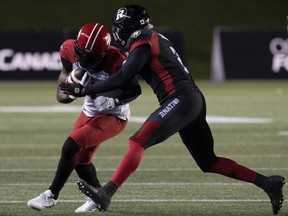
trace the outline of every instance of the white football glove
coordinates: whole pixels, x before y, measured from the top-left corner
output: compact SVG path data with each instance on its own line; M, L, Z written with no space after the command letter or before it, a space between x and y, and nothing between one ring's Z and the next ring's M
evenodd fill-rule
M115 106L115 99L113 98L111 98L103 96L99 96L94 100L94 104L98 111L99 110L101 112L107 110L113 109Z

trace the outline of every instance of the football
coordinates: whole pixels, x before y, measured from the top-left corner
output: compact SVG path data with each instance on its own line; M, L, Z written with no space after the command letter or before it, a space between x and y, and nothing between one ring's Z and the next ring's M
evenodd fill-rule
M87 82L88 76L87 72L85 70L78 68L74 68L76 69L73 69L70 73L67 78L67 81L70 83L78 83L84 86Z
M67 77L67 82L70 83L78 83L85 87L89 81L90 77L89 79L88 73L84 70L79 68L76 68L72 70ZM77 99L78 98L72 95L69 95L70 98L74 100L75 100Z

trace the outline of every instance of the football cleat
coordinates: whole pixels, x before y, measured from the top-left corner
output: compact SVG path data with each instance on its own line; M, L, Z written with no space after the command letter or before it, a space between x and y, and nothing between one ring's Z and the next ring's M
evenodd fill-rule
M100 188L95 188L83 180L81 179L77 181L77 184L80 191L92 200L96 204L96 208L100 211L103 212L107 210L111 201L111 197L110 196L106 194L104 190Z
M284 197L282 191L283 186L285 183L285 178L281 176L272 176L268 177L268 185L269 185L267 189L265 189L265 191L268 195L271 201L273 212L273 214L277 215L279 212L282 206L283 200L284 202Z
M51 190L46 190L46 191L42 193L38 196L32 199L27 202L27 206L35 210L36 210L40 211L44 209L53 207L57 202L57 200L53 199L54 196Z
M88 197L87 197L85 202L80 207L75 210L75 213L81 213L90 212L94 212L97 208L95 203Z

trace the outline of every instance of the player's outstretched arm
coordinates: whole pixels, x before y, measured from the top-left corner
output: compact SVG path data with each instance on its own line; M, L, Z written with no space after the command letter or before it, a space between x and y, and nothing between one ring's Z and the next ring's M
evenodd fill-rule
M148 44L147 46L143 46L137 47L130 53L125 63L122 67L118 72L114 74L104 81L100 83L92 83L85 88L85 92L90 95L91 94L99 93L114 90L119 88L122 89L130 83L135 77L151 59L151 48Z

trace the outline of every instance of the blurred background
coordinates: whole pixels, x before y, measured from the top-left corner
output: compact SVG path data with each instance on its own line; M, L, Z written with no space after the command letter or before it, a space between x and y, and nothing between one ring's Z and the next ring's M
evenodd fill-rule
M263 48L268 54L256 62L257 66L263 62L268 62L268 73L272 72L272 55L269 43L275 38L280 38L284 40L276 43L275 48L286 56L288 47L286 29L286 17L288 13L288 5L286 0L278 0L274 1L268 0L217 0L213 1L197 0L148 0L144 1L136 0L132 1L122 0L107 0L103 1L95 0L78 1L74 0L51 0L47 1L35 0L2 0L0 10L1 17L0 22L0 79L11 79L18 76L21 70L26 72L32 69L27 65L22 67L9 65L12 61L21 63L21 57L13 59L16 54L30 52L32 56L40 49L40 57L47 48L52 56L46 56L46 60L52 58L49 65L43 70L54 71L53 78L59 71L59 65L52 63L62 42L69 37L75 37L78 30L85 24L91 22L101 22L110 29L113 15L119 7L128 4L139 4L145 7L150 14L153 23L156 29L172 35L171 37L184 61L195 79L209 79L222 80L230 77L225 73L238 73L232 66L225 63L231 63L237 67L245 64L253 58L257 59L259 55L253 51L251 56L244 57L247 53L251 53L248 48L262 52ZM277 73L277 77L266 75L262 77L266 79L287 79L288 63L287 58ZM246 69L241 69L248 73L263 69L253 65ZM29 78L35 79L48 77L45 74L36 73ZM233 74L231 78L246 79L246 75L241 76ZM235 59L228 59L224 56L234 56ZM263 78L257 74L252 79ZM220 34L220 44L217 38ZM45 66L38 66L40 70ZM235 35L235 31L240 34ZM245 45L248 40L249 44Z

